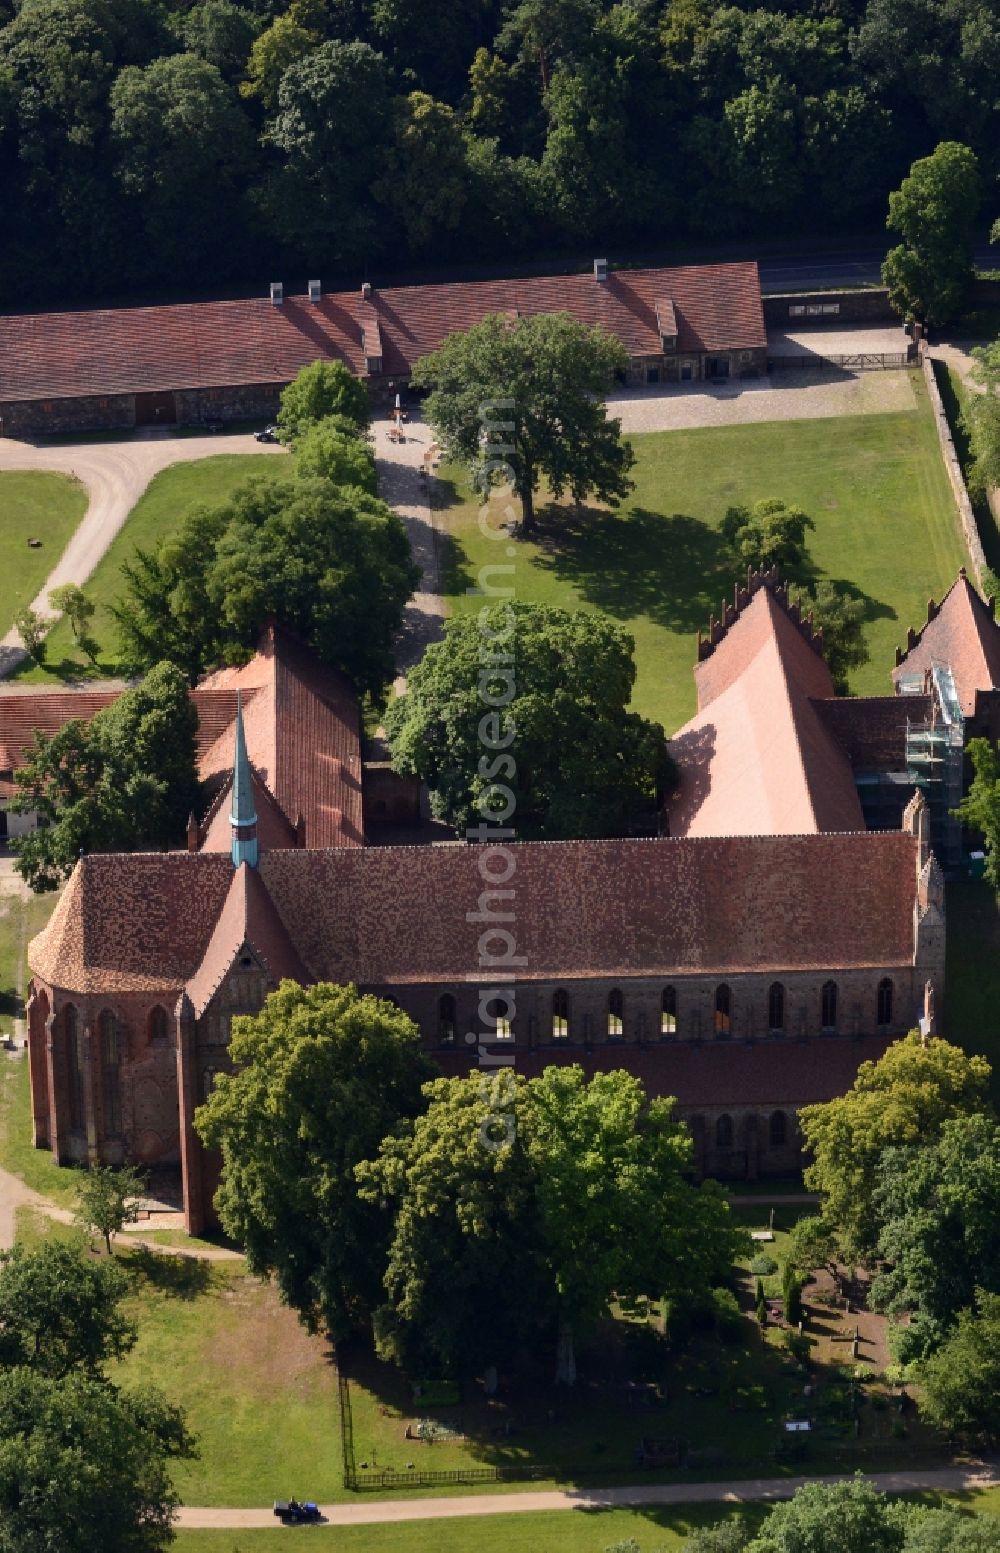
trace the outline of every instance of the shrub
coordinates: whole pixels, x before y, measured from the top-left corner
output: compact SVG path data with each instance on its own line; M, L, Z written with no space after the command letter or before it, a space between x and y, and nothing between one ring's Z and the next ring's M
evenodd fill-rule
M750 1264L750 1273L759 1278L773 1275L778 1269L778 1264L767 1252L758 1252L753 1258Z

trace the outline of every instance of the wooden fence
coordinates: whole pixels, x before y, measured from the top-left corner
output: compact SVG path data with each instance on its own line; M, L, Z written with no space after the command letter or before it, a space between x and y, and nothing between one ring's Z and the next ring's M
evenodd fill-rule
M810 370L819 372L833 370L853 371L872 370L894 370L904 368L908 365L907 351L886 353L861 352L841 355L779 355L767 358L767 371L794 370Z

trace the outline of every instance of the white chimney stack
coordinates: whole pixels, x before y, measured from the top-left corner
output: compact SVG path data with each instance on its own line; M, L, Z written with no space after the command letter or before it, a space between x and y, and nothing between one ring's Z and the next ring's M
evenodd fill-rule
M372 287L370 282L366 281L362 283L361 290L361 299L366 302L370 301L372 293Z
M594 276L596 281L601 282L606 282L608 275L608 262L606 258L598 258L594 260Z
M318 279L310 279L308 282L308 298L311 303L317 304L321 301L322 292L321 281Z
M273 306L281 306L283 303L283 284L280 282L270 282L270 300Z

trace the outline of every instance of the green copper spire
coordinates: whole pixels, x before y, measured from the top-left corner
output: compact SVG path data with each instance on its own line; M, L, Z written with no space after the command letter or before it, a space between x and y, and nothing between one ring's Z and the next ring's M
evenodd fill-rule
M247 754L243 719L241 693L237 693L236 729L231 812L230 816L232 831L231 853L234 868L245 862L251 867L255 867L258 860L257 823L250 765Z

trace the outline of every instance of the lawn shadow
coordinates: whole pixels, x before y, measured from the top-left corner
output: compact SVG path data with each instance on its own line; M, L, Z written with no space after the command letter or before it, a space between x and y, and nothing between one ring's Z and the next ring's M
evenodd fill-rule
M212 1268L207 1261L193 1256L177 1254L167 1250L159 1252L137 1244L130 1247L129 1265L138 1280L147 1287L172 1298L184 1300L194 1300L208 1291L212 1281Z
M534 538L539 548L538 565L574 587L585 601L620 619L643 615L672 632L688 633L707 625L708 616L731 589L734 567L731 552L721 534L709 524L683 513L667 515L637 506L614 512L594 508L548 505L539 512Z

